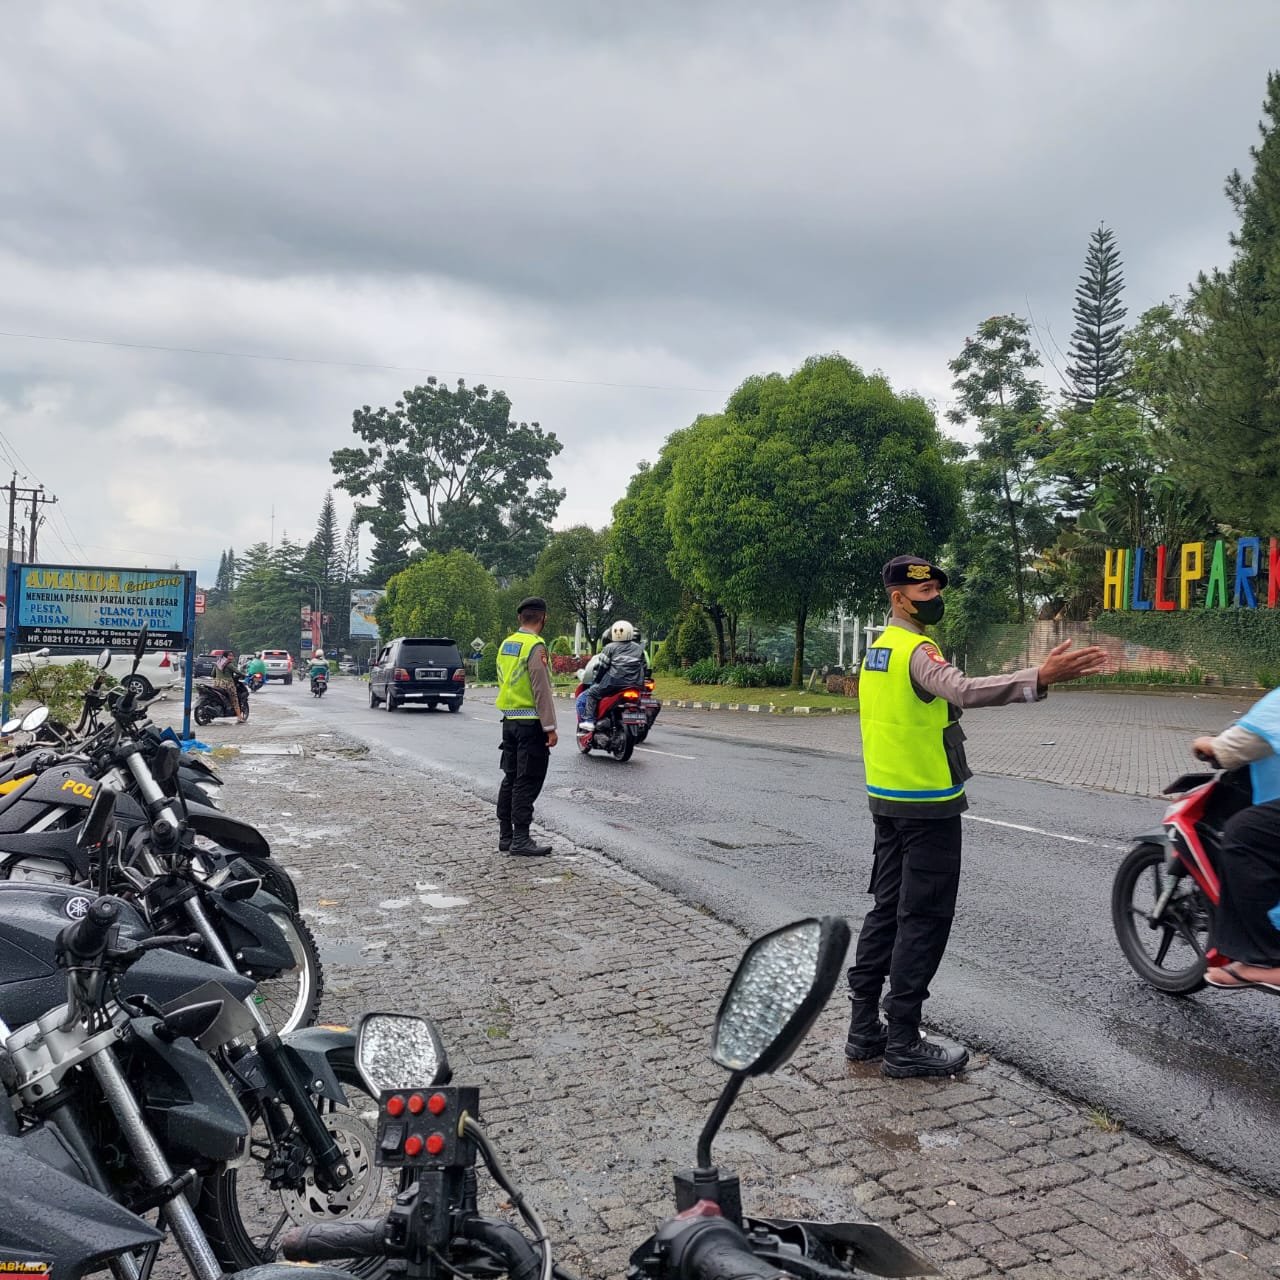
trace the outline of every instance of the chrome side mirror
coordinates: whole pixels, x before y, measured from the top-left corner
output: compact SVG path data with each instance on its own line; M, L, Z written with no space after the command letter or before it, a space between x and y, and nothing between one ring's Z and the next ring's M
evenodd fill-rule
M24 732L35 732L48 721L50 714L48 707L42 705L36 707L26 714L21 720L18 727Z
M387 1090L422 1088L430 1085L448 1083L452 1075L443 1043L435 1026L428 1019L392 1013L374 1012L363 1015L357 1031L356 1062L357 1070L375 1098Z
M99 655L96 664L99 670L107 670L111 664L112 658L112 650L108 647L102 650Z

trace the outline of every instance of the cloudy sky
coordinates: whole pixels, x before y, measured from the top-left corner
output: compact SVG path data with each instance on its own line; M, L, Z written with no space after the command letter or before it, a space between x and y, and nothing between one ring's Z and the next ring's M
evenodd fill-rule
M603 523L637 462L752 372L791 369L811 352L836 350L947 407L950 359L978 319L1005 310L1032 316L1047 350L1067 346L1072 292L1090 230L1105 219L1124 256L1131 317L1228 255L1224 175L1248 162L1271 58L1280 63L1280 8L1274 0L777 0L655 0L642 4L457 0L155 0L0 2L0 460L60 497L40 538L41 558L125 565L179 561L209 575L224 546L282 535L309 536L355 406L385 404L430 373L506 388L521 419L539 421L565 443L554 477L568 492L557 524Z

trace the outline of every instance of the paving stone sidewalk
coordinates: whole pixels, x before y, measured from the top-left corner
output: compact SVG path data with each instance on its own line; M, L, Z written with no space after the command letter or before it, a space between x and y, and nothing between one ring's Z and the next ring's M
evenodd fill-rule
M251 724L211 726L202 736L213 743L306 744L306 756L242 755L224 762L229 808L260 825L298 880L305 909L327 958L326 1018L344 1020L376 1007L428 1014L441 1024L458 1082L481 1085L486 1120L519 1183L541 1211L565 1263L588 1277L621 1277L629 1253L671 1207L671 1172L692 1163L696 1137L725 1077L707 1058L710 1028L723 989L747 940L736 931L594 854L556 841L552 858L523 861L498 854L490 807L439 779L334 736L316 734L288 709L257 704ZM837 996L793 1061L775 1077L749 1082L716 1147L719 1162L741 1174L747 1211L836 1219L864 1211L928 1254L948 1277L1131 1277L1170 1280L1280 1276L1280 1202L1121 1131L996 1062L980 1058L961 1080L895 1082L842 1059L847 1004Z

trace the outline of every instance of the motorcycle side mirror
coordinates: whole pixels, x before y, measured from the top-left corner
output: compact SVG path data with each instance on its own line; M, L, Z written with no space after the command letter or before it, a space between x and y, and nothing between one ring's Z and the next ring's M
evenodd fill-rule
M699 1138L696 1170L676 1177L677 1208L680 1212L704 1198L716 1202L734 1221L742 1216L737 1178L722 1177L712 1162L711 1145L747 1078L775 1071L790 1058L827 1002L838 979L851 936L848 924L840 916L803 919L758 938L746 951L723 998L712 1033L711 1059L732 1073Z
M51 650L47 647L43 647L30 653L28 656L34 658L41 658L50 656Z
M0 734L8 736L20 730L21 726L21 718L11 718L0 725Z
M109 647L103 649L99 655L96 664L99 670L106 671L109 667L112 660L112 652Z
M48 721L50 713L48 707L41 705L28 712L20 721L18 727L25 732L35 732Z
M151 767L152 773L157 781L163 783L170 781L177 774L181 757L181 749L178 744L170 741L160 743Z
M101 845L108 836L113 826L117 792L113 788L100 784L91 803L88 814L76 837L76 846L82 848L92 848Z
M447 1084L452 1076L443 1042L436 1027L430 1020L415 1016L373 1011L363 1016L357 1029L356 1048L356 1067L375 1098L389 1090L421 1088L436 1084Z
M135 674L146 652L149 629L148 624L142 623L134 648L133 670Z

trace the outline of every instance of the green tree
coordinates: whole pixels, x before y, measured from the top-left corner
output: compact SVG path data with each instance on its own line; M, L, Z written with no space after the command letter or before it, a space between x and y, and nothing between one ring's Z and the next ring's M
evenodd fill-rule
M576 622L581 625L589 647L594 650L612 618L620 599L606 581L605 564L610 545L610 532L608 528L593 531L588 525L580 525L554 534L538 559L533 577L535 592L547 599L549 616L555 628Z
M1255 168L1248 179L1236 169L1226 181L1226 194L1241 222L1230 241L1235 253L1229 268L1200 275L1193 286L1181 348L1173 358L1176 380L1169 426L1178 467L1189 483L1206 494L1220 520L1237 528L1260 531L1280 527L1280 395L1276 394L1280 371L1280 73L1268 74L1260 143L1249 150Z
M229 605L236 582L237 564L233 548L229 548L220 555L219 565L213 586L207 594L207 605L212 606Z
M549 535L549 525L565 493L550 486L549 461L562 450L558 439L535 423L512 422L508 395L479 385L469 389L461 379L453 390L429 377L427 384L409 389L391 409L363 407L353 414L353 430L367 446L336 450L330 458L340 487L359 499L378 493L379 506L358 505L361 518L372 523L378 538L373 563L378 570L391 563L397 533L402 547L414 541L426 552L468 551L502 577L528 572Z
M297 570L304 549L285 538L276 549L259 542L249 549L243 560L243 570L232 599L231 644L239 652L250 652L266 648L283 648L296 652L299 638L301 593L298 585Z
M1085 412L1098 400L1117 396L1124 380L1123 320L1127 310L1120 301L1124 283L1121 260L1111 231L1101 224L1092 234L1086 256L1085 271L1079 278L1074 309L1076 323L1069 348L1070 363L1066 371L1076 409Z
M1033 555L1052 540L1054 528L1035 464L1045 447L1044 388L1027 373L1041 364L1031 345L1027 321L1012 315L998 315L982 322L975 337L967 338L960 354L949 363L959 404L946 415L955 424L975 423L979 438L965 476L970 508L968 526L976 532L985 551L998 554L999 563L988 567L988 575L997 576L1006 572L1013 585L1017 622L1026 621L1028 581ZM1002 553L991 535L990 526L997 510L1008 549Z
M410 559L408 544L409 540L403 517L405 504L402 487L390 481L385 481L377 486L378 501L377 505L355 503L355 517L369 524L375 537L365 580L370 586L384 586L390 577L408 566Z
M751 377L730 397L723 416L698 422L675 460L668 516L679 562L693 564L725 605L793 625L795 639L792 685L798 687L804 667L806 626L811 617L827 613L841 601L866 610L883 602L879 574L882 562L909 546L928 554L948 536L959 490L930 409L917 395L897 395L881 375L868 376L842 356L811 357L790 376Z
M430 553L391 578L376 614L384 639L402 635L452 637L465 652L472 639L493 635L499 624L497 590L493 577L475 557L466 552L456 550L448 553Z
M671 442L684 433L676 433L664 448L656 464L642 462L629 483L625 495L614 505L611 539L605 562L605 581L617 595L633 603L638 612L638 618L647 636L667 634L683 605L683 590L670 570L673 542L665 517L675 450Z

